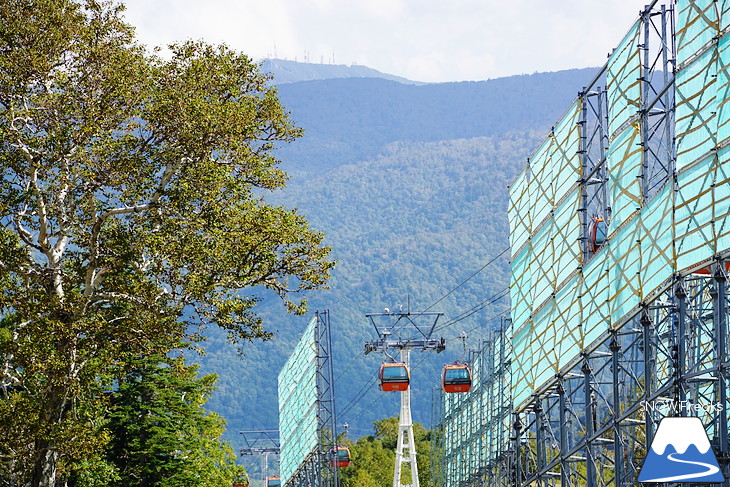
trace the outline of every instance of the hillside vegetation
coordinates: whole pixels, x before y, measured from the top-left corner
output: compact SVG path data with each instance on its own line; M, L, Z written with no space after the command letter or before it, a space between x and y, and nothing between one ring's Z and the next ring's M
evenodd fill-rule
M284 168L292 175L287 188L270 201L300 210L317 230L323 231L337 261L328 290L310 294L309 310L331 310L338 423L348 422L353 439L371 433L373 421L397 414L399 395L379 392L374 380L383 355L363 353L365 341L377 338L364 314L399 309L424 310L458 287L429 311L445 312L438 324L460 320L436 332L449 340L447 351L439 355L413 352L413 420L430 425L432 388L437 385L440 366L462 356L461 342L453 339L462 331L469 333L468 345L475 348L488 329L499 325L499 313L509 308L508 298L491 302L509 283L508 257L502 252L508 247L507 187L550 128L596 70L586 69L475 82L414 86L378 79L338 79L292 83L279 86L279 95L295 121L306 130L303 138L280 151ZM211 337L202 370L220 374L219 388L209 405L228 420L228 439L239 446L238 431L278 428L277 375L311 316L295 317L273 311L276 298L262 293L266 328L276 333L272 341L247 345L241 360L221 337ZM493 259L497 260L464 284L465 280Z

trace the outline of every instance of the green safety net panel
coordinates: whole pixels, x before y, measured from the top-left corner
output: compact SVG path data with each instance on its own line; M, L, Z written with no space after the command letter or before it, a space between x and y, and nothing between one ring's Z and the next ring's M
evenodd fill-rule
M581 266L582 254L579 240L581 235L580 204L580 190L577 186L555 210L550 231L552 237L547 248L552 257L552 277L553 285L556 290Z
M704 157L717 145L717 125L716 114L718 107L716 79L718 52L717 48L711 48L699 55L692 62L677 73L675 82L676 88L676 138L677 168L679 170Z
M673 226L667 223L672 222L674 206L674 189L672 184L666 184L642 210L640 218L641 262L642 295L645 299L654 293L676 270L674 251Z
M529 398L533 392L534 377L532 347L533 331L532 322L528 321L519 329L515 328L513 333L512 346L513 352L511 364L512 386L512 394L514 403L516 406L521 404Z
M554 329L552 325L555 308L555 300L552 296L536 313L533 319L533 326L532 339L529 348L532 358L533 373L532 378L533 388L547 381L556 374L555 366L556 362L556 358L554 354L555 346L555 338Z
M641 206L641 181L639 177L641 173L642 155L641 139L638 125L631 124L627 127L610 142L607 158L610 196L612 211L609 232L614 234L616 229L633 216Z
M677 178L678 190L676 194L675 211L675 221L677 264L678 269L683 270L714 256L717 250L716 243L715 227L713 223L713 216L719 208L715 208L713 191L716 168L716 156L711 156L679 174Z
M717 77L715 81L716 86L717 110L717 142L719 146L728 141L730 137L730 36L726 35L719 39L717 48L718 52L716 68L717 73Z
M552 267L555 257L550 251L553 235L553 219L552 216L532 238L530 242L530 269L532 289L530 290L532 295L531 299L533 312L543 304L555 291L555 282L553 279Z
M580 132L578 123L581 111L581 104L579 98L569 108L560 121L556 124L549 137L552 139L550 158L553 169L554 203L557 204L576 187L581 177L581 162L579 156Z
M717 248L719 252L727 251L730 247L730 215L728 210L730 207L730 146L726 146L717 153L718 163L715 174L714 199L716 207L715 215L713 223L717 240Z
M532 232L533 234L537 232L544 221L549 215L554 203L553 172L553 166L550 157L552 139L547 138L540 147L530 159L529 164L529 168L530 174L528 183L529 199L529 211L531 212Z
M557 294L555 300L555 310L553 314L553 332L555 336L555 353L556 373L572 359L579 355L584 345L584 333L582 317L582 304L581 299L583 288L583 279L581 274L577 273L571 279Z
M528 190L528 183L527 179L528 169L526 166L520 173L512 184L509 189L509 200L508 217L510 228L510 244L512 258L525 245L529 238L531 230L530 207L530 196Z
M717 3L718 10L720 14L719 28L720 32L724 32L730 28L730 0L718 0Z
M581 300L582 324L585 344L590 344L609 328L609 310L608 306L609 284L608 246L602 248L584 268L582 272L582 291Z
M641 266L640 257L641 259L640 245L637 239L640 227L639 219L635 218L617 232L611 240L605 255L608 261L609 272L608 277L609 281L608 286L609 290L608 299L611 326L617 325L635 307L641 302L641 277L639 273Z
M278 380L279 423L280 445L280 477L284 486L311 452L317 450L317 388L316 379L317 357L317 347L315 339L315 329L317 320L316 315L311 321L280 372Z
M532 302L531 291L533 287L529 267L531 254L529 246L524 248L522 252L512 260L511 269L510 298L511 296L511 318L515 328L520 328L530 317L532 310Z
M608 131L612 135L631 119L635 118L640 107L641 89L641 60L639 46L639 37L641 22L637 20L630 29L617 48L613 51L607 63L607 74L608 120L609 118Z
M716 37L719 32L719 18L718 14L723 7L718 8L718 4L712 0L677 0L677 23L675 36L677 49L677 63L680 68Z

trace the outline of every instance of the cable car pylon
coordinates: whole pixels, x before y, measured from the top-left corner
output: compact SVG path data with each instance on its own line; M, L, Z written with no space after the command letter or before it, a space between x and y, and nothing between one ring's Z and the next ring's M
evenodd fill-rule
M392 313L387 308L384 313L366 314L378 336L377 340L365 343L365 354L372 352L382 352L390 361L384 361L381 367L379 376L381 389L385 391L400 391L401 399L393 487L419 487L418 469L411 412L410 363L410 350L417 349L428 351L434 350L438 353L445 349L445 338L435 339L431 338L437 322L443 314L434 312L411 313L411 311ZM410 483L402 483L403 463L409 463L411 476ZM387 351L396 349L400 351L400 362L396 361ZM424 326L424 321L429 321Z

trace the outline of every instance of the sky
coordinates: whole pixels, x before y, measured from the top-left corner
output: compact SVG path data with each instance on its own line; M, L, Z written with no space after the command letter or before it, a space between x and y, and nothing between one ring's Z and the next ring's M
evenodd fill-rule
M605 65L608 53L619 43L648 1L642 0L250 0L126 0L126 20L137 28L138 41L149 46L165 46L173 42L194 39L216 44L224 43L256 60L275 58L325 64L364 65L385 73L425 82L475 81L514 75Z

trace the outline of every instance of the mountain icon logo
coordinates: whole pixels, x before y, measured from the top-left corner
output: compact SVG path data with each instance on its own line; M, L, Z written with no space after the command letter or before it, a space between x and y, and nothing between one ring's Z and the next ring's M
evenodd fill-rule
M638 481L643 483L650 482L654 483L663 482L693 482L722 483L724 479L702 423L698 417L665 417L661 421L638 477Z

